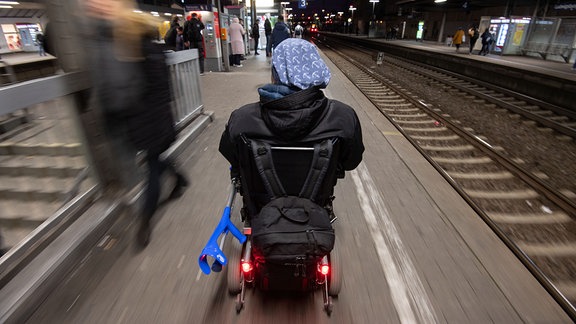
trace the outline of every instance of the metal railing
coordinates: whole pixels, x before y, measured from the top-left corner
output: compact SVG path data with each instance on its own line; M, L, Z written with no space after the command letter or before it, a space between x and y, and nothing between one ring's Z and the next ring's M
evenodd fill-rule
M167 63L170 68L172 87L172 97L173 95L172 107L176 122L177 128L180 129L196 117L203 112L203 104L200 83L199 57L197 49L191 49L182 51L166 53Z
M36 218L44 221L35 229L31 227L29 234L19 242L12 242L13 247L0 260L0 288L21 268L53 240L74 218L73 213L82 213L85 208L79 205L89 205L96 199L103 188L98 172L98 160L91 157L96 153L89 146L95 143L85 137L94 130L79 129L84 125L79 119L90 120L94 115L85 116L86 101L82 100L85 96L84 92L90 89L90 82L87 72L73 72L14 84L0 88L0 116L9 115L25 110L30 112L29 127L20 134L12 135L5 141L0 140L0 155L42 156L44 160L55 157L65 151L82 161L81 166L63 172L70 179L66 183L70 190L63 189L67 194L50 199L60 199L59 203L53 204L54 208L42 210L47 214ZM202 101L197 49L165 53L170 70L173 100L172 104L177 130L181 131L197 117L203 113L203 105ZM29 189L15 190L34 200L37 195L25 194L26 190L36 190L45 186L39 182L52 181L55 167L50 166L48 171L30 172L30 176L18 180L19 185ZM9 169L0 163L0 177L16 178L29 171L20 171L7 174ZM3 192L0 187L0 200L14 200L14 194ZM12 220L2 220L4 211L0 211L0 226ZM70 197L70 192L74 192L75 197ZM22 211L23 215L32 211ZM69 153L72 146L74 154ZM91 175L79 177L78 174ZM52 132L57 134L45 136ZM46 153L51 148L53 152Z

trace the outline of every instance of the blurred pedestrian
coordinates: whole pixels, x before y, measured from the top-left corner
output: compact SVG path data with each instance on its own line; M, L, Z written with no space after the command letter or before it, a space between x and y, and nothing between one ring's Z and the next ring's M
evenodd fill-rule
M244 53L244 39L245 31L241 24L239 23L239 19L236 17L234 17L229 27L229 35L232 48L232 65L238 67L242 67L241 61L241 57Z
M489 54L490 50L490 46L492 43L492 35L487 27L480 37L481 38L482 46L481 50L479 51L478 55L485 55Z
M242 53L240 57L241 61L242 61L246 60L245 55L246 54L250 54L250 50L246 48L246 40L245 36L249 33L249 29L246 28L244 21L242 18L239 18L239 24L241 25L244 30L244 35L243 39L244 43L244 53Z
M184 35L184 28L179 26L180 27L177 27L176 46L176 51L181 51L185 49L186 49Z
M252 38L254 39L254 43L255 55L259 55L258 51L259 47L260 29L260 24L259 26L260 20L258 19L255 20L257 21L253 24L251 35L252 33Z
M178 198L189 183L184 175L177 171L173 163L159 157L174 142L176 135L171 109L170 78L162 46L153 42L157 35L157 22L145 15L134 13L135 4L130 0L86 0L85 5L87 34L83 39L87 42L93 88L91 99L101 108L108 137L112 144L113 154L129 161L126 165L133 164L136 151L144 152L148 170L144 205L140 215L141 221L137 238L138 243L143 247L149 244L151 232L150 222L158 207L160 191L160 178L164 170L169 170L173 174L175 185L171 192L171 198ZM122 176L133 174L135 170L119 166L120 170L114 170ZM123 182L127 190L132 189L135 184Z
M460 46L463 42L464 34L463 28L461 27L459 27L453 37L453 43L456 47L456 51L458 54Z
M164 41L167 48L167 49L172 50L176 50L176 48L177 28L180 27L179 21L179 17L177 15L173 15L171 19L170 27L164 36ZM112 1L119 1L117 0L109 0Z
M271 40L272 28L271 23L269 18L267 17L265 20L264 26L266 39L266 56L269 57L272 55L272 44Z
M303 33L304 31L303 27L298 23L294 30L295 39L296 38L302 38Z
M205 27L197 13L192 13L189 20L185 24L184 29L185 39L187 43L188 42L190 50L194 48L198 50L199 60L199 66L201 75L204 74L204 64L205 54L203 42L203 38L202 31Z
M272 49L273 49L284 40L291 37L291 34L290 29L286 24L282 15L280 15L273 29L271 37L272 41Z
M39 31L36 35L36 41L38 45L39 51L39 55L42 56L47 56L44 46L44 35L41 33Z
M472 52L477 41L479 37L479 32L477 27L473 25L472 25L468 31L468 32L470 39L469 50L469 54L472 54Z

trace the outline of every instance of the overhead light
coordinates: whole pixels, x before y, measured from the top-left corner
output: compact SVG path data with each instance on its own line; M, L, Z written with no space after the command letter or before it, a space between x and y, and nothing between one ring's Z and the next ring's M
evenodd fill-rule
M0 5L0 8L14 8L10 5Z
M435 3L442 3L448 1L446 0L435 0Z
M19 3L20 2L12 1L0 1L0 5L18 5Z

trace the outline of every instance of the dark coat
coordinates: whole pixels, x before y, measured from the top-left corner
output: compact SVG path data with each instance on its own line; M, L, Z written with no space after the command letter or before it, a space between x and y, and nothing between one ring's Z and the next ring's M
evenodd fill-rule
M361 128L357 115L351 107L341 102L326 98L321 90L315 88L305 89L278 99L264 103L259 102L246 105L234 111L231 115L221 139L219 149L222 154L231 164L233 168L238 165L237 150L236 146L241 135L258 138L280 145L292 144L296 142L307 143L319 141L323 139L337 137L342 141L339 159L339 165L344 170L352 170L361 162L364 149Z
M251 34L252 38L257 39L259 39L260 36L259 25L258 23L254 23L253 28L252 26Z
M264 23L265 34L266 36L270 36L272 33L272 27L269 19L266 19Z
M289 28L284 22L278 21L275 25L271 36L272 48L274 48L281 42L286 39L291 37L290 29Z
M170 79L169 69L165 62L165 56L162 50L162 47L149 41L145 41L143 46L146 59L143 63L144 77L142 96L142 102L138 105L132 105L129 109L126 117L129 137L131 141L138 150L145 150L150 154L159 154L168 149L175 140L176 134L171 106Z
M192 18L184 24L184 35L185 41L190 41L188 42L195 43L202 42L202 36L201 31L206 28L205 27L203 23L197 18Z
M165 63L165 58L162 45L154 43L148 38L142 40L142 52L145 58L143 61L132 62L122 61L116 59L111 26L104 22L100 21L93 25L98 27L99 33L93 33L94 37L88 42L91 64L94 68L90 71L93 82L93 97L102 110L106 128L112 136L127 136L130 143L138 150L145 150L152 154L159 154L168 148L175 139L174 121L171 109L170 80L168 67Z
M269 101L263 98L259 102L246 105L236 110L232 113L220 140L219 151L231 164L231 177L237 177L243 172L239 168L240 163L246 164L243 148L243 137L263 140L273 145L292 145L316 143L328 138L338 138L339 146L336 164L336 172L342 176L345 170L353 170L361 162L364 149L361 127L355 111L349 106L341 102L326 98L321 90L316 87L295 92L289 90L284 93L291 93L281 98ZM270 197L256 189L251 191L249 195L244 195L244 205L251 215L255 215ZM326 203L332 195L335 183L331 183L318 197L318 203ZM243 187L247 182L254 183L254 178L258 178L259 174L242 174L242 180ZM270 90L277 85L268 85Z
M493 39L492 40L492 35L489 31L485 31L480 37L483 45L490 45L492 43Z

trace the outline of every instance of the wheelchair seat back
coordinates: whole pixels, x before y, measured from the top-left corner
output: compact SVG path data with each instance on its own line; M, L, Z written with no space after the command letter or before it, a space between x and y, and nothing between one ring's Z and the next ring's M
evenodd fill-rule
M283 187L287 195L292 196L299 196L307 178L311 168L314 155L313 143L291 143L291 145L270 143L272 154L273 163L279 182ZM263 206L269 202L272 198L266 189L261 176L256 165L252 151L250 139L244 138L239 156L240 164L239 170L242 180L244 204L250 216L258 213ZM321 206L326 206L330 203L337 180L337 167L339 151L339 142L337 138L331 139L333 145L332 154L326 173L319 186L318 194L315 198L315 202Z

